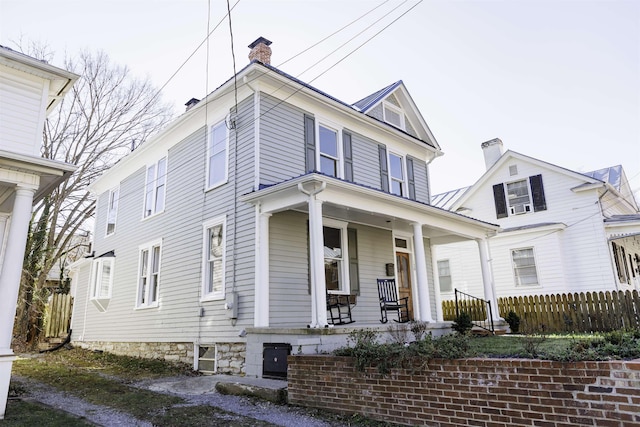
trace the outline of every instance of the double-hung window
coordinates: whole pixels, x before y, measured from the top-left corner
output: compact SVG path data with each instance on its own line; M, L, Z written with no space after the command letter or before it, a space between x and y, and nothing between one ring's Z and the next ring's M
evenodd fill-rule
M328 292L335 293L348 294L350 290L349 283L349 259L346 258L348 253L347 228L345 223L325 219L323 228L324 246L324 259L326 288Z
M208 162L207 165L207 188L212 188L221 185L227 181L228 143L228 130L224 121L216 125L212 126L208 144L207 155Z
M113 234L115 232L117 213L118 204L119 196L119 187L110 191L109 194L107 212L107 218L106 235Z
M320 124L318 127L319 151L319 160L320 172L333 177L339 177L340 165L339 148L340 144L338 131Z
M440 291L444 293L452 292L453 290L452 285L452 281L450 268L450 264L449 260L437 260L438 273L439 277Z
M221 217L209 221L204 224L204 238L203 277L203 282L202 299L220 299L225 297L225 282L224 278L225 274L224 262L225 258L225 238L226 234L225 218Z
M396 154L389 152L389 169L390 191L393 195L394 194L401 196L406 196L405 171L404 162L404 158Z
M114 257L108 257L106 258L99 258L93 261L91 276L91 298L98 299L110 298L113 281L113 273Z
M520 249L515 249L511 251L516 286L534 286L539 284L538 279L533 248L524 248Z
M145 192L145 197L144 218L163 211L165 204L166 177L167 169L167 158L163 157L156 163L147 168Z
M529 188L527 180L522 180L506 184L507 190L507 198L509 206L509 211L511 215L531 212L532 209L529 192Z
M114 266L115 258L111 252L95 259L92 264L90 280L90 290L91 302L95 305L98 310L103 312L107 309L112 292L114 272Z
M139 263L137 308L154 307L158 306L158 298L160 271L161 253L161 241L157 241L139 247Z

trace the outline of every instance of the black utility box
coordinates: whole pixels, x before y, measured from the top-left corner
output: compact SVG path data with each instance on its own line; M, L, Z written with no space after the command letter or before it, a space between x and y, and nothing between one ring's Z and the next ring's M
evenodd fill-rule
M287 379L287 357L291 352L291 345L286 343L264 343L263 356L263 369L262 376L265 378Z

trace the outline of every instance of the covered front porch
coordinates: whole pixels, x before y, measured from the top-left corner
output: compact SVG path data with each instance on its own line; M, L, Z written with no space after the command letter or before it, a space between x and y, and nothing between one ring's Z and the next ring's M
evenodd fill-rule
M243 196L243 200L255 206L256 235L255 298L254 328L247 328L247 374L256 374L250 367L258 365L265 342L290 344L294 352L324 352L345 344L347 335L355 329L364 328L385 330L399 318L390 312L388 324L382 324L377 279L395 279L398 296L408 298L408 320L427 322L435 335L448 331L451 323L443 322L436 264L432 256L432 241L476 240L482 264L485 298L496 304L487 241L498 230L497 226L374 189L318 174L310 174ZM353 324L333 325L327 309L327 298L330 294L343 296L351 302Z

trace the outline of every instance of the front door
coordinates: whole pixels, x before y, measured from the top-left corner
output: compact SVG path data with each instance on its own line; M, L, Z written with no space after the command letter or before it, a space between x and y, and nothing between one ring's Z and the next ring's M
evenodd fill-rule
M412 290L410 270L410 260L409 253L403 252L396 252L397 277L399 297L401 298L408 297L408 305L409 311L408 316L410 321L414 319L413 313Z

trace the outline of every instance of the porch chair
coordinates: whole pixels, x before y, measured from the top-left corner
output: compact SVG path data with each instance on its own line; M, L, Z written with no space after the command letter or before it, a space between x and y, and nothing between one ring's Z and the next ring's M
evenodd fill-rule
M388 311L396 312L398 316L398 320L393 320L399 323L405 323L409 321L408 297L398 298L398 296L395 279L377 279L381 316L381 323L387 323L389 319L387 315Z
M327 293L326 299L327 303L327 309L330 315L328 320L334 325L342 325L356 322L352 318L351 310L350 295L345 295L331 294Z

